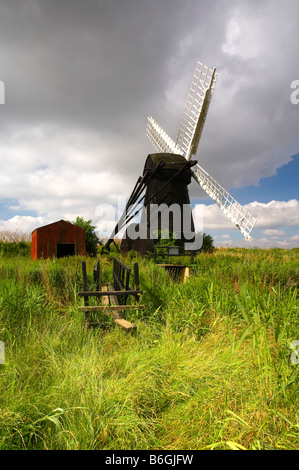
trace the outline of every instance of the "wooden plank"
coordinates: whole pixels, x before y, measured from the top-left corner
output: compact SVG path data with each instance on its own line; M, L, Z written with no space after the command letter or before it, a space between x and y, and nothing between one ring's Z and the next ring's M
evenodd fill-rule
M128 331L131 330L136 330L137 326L127 321L122 317L121 313L117 310L115 311L111 305L111 301L112 302L116 305L114 306L122 307L124 307L118 304L118 300L117 296L112 296L107 297L106 298L108 301L108 303L110 299L110 305L112 308L107 311L111 314L111 315L116 323L123 328ZM111 283L109 283L107 287L107 292L114 292L109 290L114 288Z
M102 300L102 304L105 306L109 306L109 298L107 297L103 297ZM109 289L108 288L107 286L103 286L102 289L103 292L105 292Z
M83 282L83 286L85 292L87 289L87 277L86 266L86 262L84 259L82 262L82 268Z
M93 311L102 311L108 314L113 318L114 322L126 330L126 331L135 330L138 328L133 324L124 319L121 314L121 310L128 310L134 308L139 308L143 309L146 307L143 305L119 305L118 298L119 295L123 295L123 291L121 292L113 290L113 286L110 282L107 286L103 286L102 291L96 292L79 292L78 295L84 295L85 300L90 295L102 296L102 306L79 306L78 309L81 310L86 311L86 313ZM95 325L100 324L97 322L89 322L90 325ZM128 293L133 293L129 289Z
M82 267L83 283L83 287L84 291L87 291L87 275L86 266L86 262L84 259L82 262ZM84 300L84 305L87 306L89 305L89 301L88 297L85 297Z
M134 264L134 288L135 290L139 290L139 266L137 262L135 263Z
M131 272L131 268L125 265L122 261L117 258L114 257L115 262L126 270L130 270Z
M137 326L135 324L131 324L131 323L122 318L120 319L114 319L115 323L116 323L121 326L127 330L133 330L137 329Z
M111 298L107 296L102 298L102 302L106 308L107 309L105 312L111 315L115 322L116 319L121 319L122 317L121 313L110 308L111 306L110 304L112 299ZM109 288L112 288L111 284L108 284L108 286L103 286L102 290L106 292L107 292ZM115 297L117 304L117 296L116 299Z
M111 304L118 305L119 303L117 296L113 294L112 296L109 296L109 300L110 304L111 306ZM108 283L107 288L107 292L112 291L110 292L114 292L113 285L110 283Z
M111 306L111 305L91 306L79 306L78 308L79 310L90 311L98 311L117 310L122 310L139 309L144 310L146 306L142 305L138 305L134 304L135 305L115 305Z
M94 276L94 280L95 290L98 291L101 289L100 272L101 267L100 266L99 260L96 261L93 272Z
M82 262L82 269L83 283L83 287L84 291L87 291L88 288L87 283L87 275L86 262L84 259ZM84 297L84 306L89 306L89 299L88 297ZM89 320L89 316L88 312L85 312L85 319L88 320Z
M130 295L143 294L144 290L129 290L117 291L113 290L105 291L101 290L103 291L82 291L78 292L78 296L84 297L95 296L103 296L101 297L107 296L112 297L110 296L115 296Z
M113 272L114 276L114 282L117 284L114 286L119 288L119 290L123 290L124 288L124 287L121 282L118 278L116 274L114 273Z

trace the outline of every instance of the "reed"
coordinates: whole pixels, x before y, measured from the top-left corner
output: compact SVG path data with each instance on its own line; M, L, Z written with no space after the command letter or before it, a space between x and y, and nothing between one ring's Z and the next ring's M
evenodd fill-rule
M252 250L229 249L216 250L214 254L202 254L194 260L193 274L186 283L173 282L161 267L130 254L126 264L139 262L140 284L144 292L142 301L147 310L127 312L127 319L137 324L137 334L127 335L107 320L107 328L91 329L86 327L83 314L79 311L77 293L82 287L81 258L32 261L26 256L0 257L0 339L5 343L5 365L0 366L0 449L258 449L297 449L299 444L298 397L298 365L291 363L291 342L299 339L298 300L298 250ZM105 281L112 280L111 261L103 258L101 262ZM91 285L94 259L87 258L87 271Z

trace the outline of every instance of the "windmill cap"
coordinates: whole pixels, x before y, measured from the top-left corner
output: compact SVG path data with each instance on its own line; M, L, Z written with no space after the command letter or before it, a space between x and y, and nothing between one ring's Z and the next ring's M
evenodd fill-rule
M178 171L186 165L187 161L182 155L170 153L156 153L154 154L149 154L146 160L144 168L144 172L147 170L151 171L155 170L158 165L162 163L161 170L171 170ZM190 172L190 170L188 169L185 171Z

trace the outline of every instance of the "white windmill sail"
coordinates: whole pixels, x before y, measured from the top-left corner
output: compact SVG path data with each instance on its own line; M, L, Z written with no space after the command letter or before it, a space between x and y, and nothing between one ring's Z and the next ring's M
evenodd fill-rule
M176 145L184 151L186 160L190 160L192 156L196 154L208 111L218 75L215 68L211 69L199 62L198 61L184 109L176 141Z
M157 150L162 153L171 153L180 154L183 156L185 156L184 152L183 152L161 127L152 117L148 117L146 132L146 134L150 141Z
M176 141L175 143L152 117L148 118L146 133L149 139L158 152L181 154L188 160L196 154L214 89L217 78L216 69L211 69L198 62L196 68L181 121ZM250 234L257 220L243 207L215 180L202 168L197 164L195 169L191 169L194 178L198 183L217 204L221 210L241 232L246 239L251 239Z
M246 239L251 239L250 234L257 220L228 193L225 189L202 168L198 165L196 165L195 170L191 169L194 178L206 192L217 204L221 210L238 228Z

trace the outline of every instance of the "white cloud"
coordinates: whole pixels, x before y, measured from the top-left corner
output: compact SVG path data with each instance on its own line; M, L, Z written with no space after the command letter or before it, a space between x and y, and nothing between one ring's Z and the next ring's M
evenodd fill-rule
M145 136L146 116L152 114L174 140L197 59L218 70L219 76L197 157L200 164L226 188L257 184L261 177L271 176L299 150L298 121L298 108L290 103L290 83L298 77L298 49L296 40L299 3L291 0L271 0L232 2L182 2L178 0L143 2L112 2L74 1L70 11L58 1L42 2L24 0L18 9L11 1L4 0L0 24L0 60L6 94L5 104L1 108L0 153L0 200L12 200L10 209L21 218L12 218L7 224L22 224L29 227L31 221L23 216L24 211L30 211L46 223L65 218L72 220L78 215L94 220L96 207L102 203L115 203L120 195L128 197L143 167L147 154L155 151ZM257 229L284 231L284 227L298 224L298 200L280 202L277 187L277 200L267 204L253 203L245 206L258 220ZM232 230L233 226L215 205L204 207L204 229Z
M5 231L14 232L18 232L24 234L29 234L36 228L46 224L46 220L42 217L22 216L16 216L6 221L0 220L0 233Z
M268 203L263 203L253 202L247 207L251 207L252 214L256 217L258 221L255 228L268 229L278 229L282 227L289 226L293 227L294 226L299 225L299 201L295 199L287 201L276 201L274 200Z
M276 248L276 247L280 248L289 249L294 248L299 246L298 240L292 240L292 237L284 240L274 240L263 237L258 238L253 237L250 241L244 239L239 241L234 240L230 240L220 241L219 240L215 241L215 246L221 247L222 246L226 246L248 248L260 248L265 249Z
M289 201L272 201L268 203L260 203L256 201L250 204L244 206L258 221L251 234L253 241L242 240L242 236L240 233L240 241L236 242L232 242L233 245L250 247L248 246L252 245L268 247L273 246L285 246L292 247L299 243L297 235L287 240L278 239L285 236L285 229L288 227L293 227L299 225L299 201L295 200ZM207 232L214 230L233 231L238 232L238 230L232 223L220 210L216 204L210 205L197 205L193 210L193 216L196 222L197 216L201 217L203 212L203 230ZM271 239L263 237L259 239L255 238L259 230L263 228L262 233L270 237L276 237ZM219 236L226 241L230 238L228 234L224 234Z
M285 235L285 231L276 229L266 229L261 232L265 235L273 237L277 237Z
M86 219L92 219L96 228L100 234L104 234L109 236L114 228L123 207L124 198L121 198L117 207L110 204L104 204L103 207L110 207L111 211L108 215L106 211L101 211L101 204L89 210L78 202L78 206L74 213L73 201L69 202L70 208L66 203L58 209L55 204L51 207L45 205L51 201L41 201L41 204L47 208L47 215L35 217L29 216L15 216L8 220L0 220L0 231L17 231L23 233L30 233L37 227L53 222L62 218L66 220L75 220L78 214ZM290 248L295 247L299 245L299 233L288 238L285 238L285 231L271 228L262 230L261 233L267 236L258 238L257 231L253 230L251 241L245 240L235 226L225 217L216 204L207 206L201 205L195 206L193 213L193 217L204 215L203 224L203 230L207 232L211 230L218 230L233 231L239 235L239 240L232 240L232 237L227 233L214 236L216 246L239 246L248 248L252 247L269 248L273 247ZM260 225L265 226L266 221L270 227L275 223L279 225L284 223L284 227L293 227L294 208L298 207L298 201L291 201L286 202L272 201L268 204L255 202L246 206L248 210L258 207L260 216L263 221ZM277 215L283 208L284 220L277 221ZM263 209L266 214L263 218Z
M254 229L275 230L281 227L290 226L295 226L299 225L299 201L294 199L289 201L272 201L268 203L260 203L256 201L252 203L244 205L244 208L253 216L257 219L257 223ZM224 215L216 204L212 204L210 205L196 205L193 211L193 215L196 221L198 214L200 215L203 207L203 230L214 229L228 230L234 227L228 218ZM278 232L271 232L275 236Z
M291 237L290 238L291 241L299 242L299 234L297 234Z
M230 238L223 240L219 240L215 241L215 246L220 246L218 247L225 246L223 247L227 246L231 246L233 242Z

